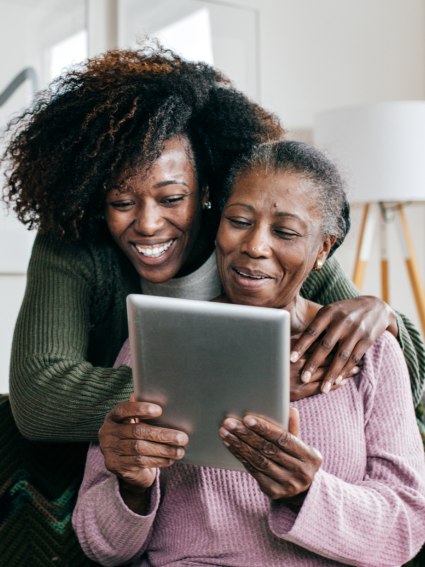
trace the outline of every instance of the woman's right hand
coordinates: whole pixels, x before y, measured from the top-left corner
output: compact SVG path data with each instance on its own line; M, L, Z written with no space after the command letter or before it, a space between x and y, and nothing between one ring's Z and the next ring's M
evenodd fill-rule
M143 494L154 482L157 468L169 467L176 460L182 459L185 453L185 447L189 440L187 434L183 432L151 425L142 421L159 417L163 411L160 406L150 403L129 401L116 405L106 417L103 425L99 432L99 444L105 459L105 467L120 479L120 490L125 502L128 506L125 496L132 500L129 494ZM133 509L134 505L130 505L133 511L140 511Z
M317 347L317 340L309 348L296 362L291 362L290 367L290 400L291 402L322 393L322 383L329 370L334 358L334 353L330 353L321 364L314 372L308 383L305 383L301 378L306 363L311 355ZM360 372L360 367L356 366L347 373L347 378L353 377ZM330 390L334 390L345 384L346 378L343 381L333 384ZM297 342L300 335L291 337L291 349Z

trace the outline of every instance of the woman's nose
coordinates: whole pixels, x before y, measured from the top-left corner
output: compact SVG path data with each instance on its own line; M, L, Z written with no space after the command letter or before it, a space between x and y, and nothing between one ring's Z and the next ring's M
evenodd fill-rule
M134 226L137 232L145 236L149 236L153 235L163 228L165 221L158 206L154 203L145 202L138 211Z
M271 256L272 252L268 237L264 230L253 230L249 235L244 241L240 251L247 254L253 258L267 258Z

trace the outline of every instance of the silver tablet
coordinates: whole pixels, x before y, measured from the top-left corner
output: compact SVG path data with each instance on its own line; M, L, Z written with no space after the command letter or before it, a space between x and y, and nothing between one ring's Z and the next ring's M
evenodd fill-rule
M150 423L185 431L190 437L183 463L235 470L244 470L242 465L224 446L217 430L226 416L242 417L249 411L287 427L289 412L289 364L290 332L289 313L282 310L143 295L130 295L127 299L130 341L135 397L137 401L146 401L158 404L163 408L163 415Z

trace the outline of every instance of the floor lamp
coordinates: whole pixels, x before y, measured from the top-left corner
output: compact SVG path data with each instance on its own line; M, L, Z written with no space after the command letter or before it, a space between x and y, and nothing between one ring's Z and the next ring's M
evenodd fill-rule
M314 133L315 143L318 148L325 151L341 168L347 180L350 202L364 203L364 212L353 278L355 285L361 290L365 271L378 225L380 234L382 299L389 303L387 228L389 216L394 217L424 336L425 332L425 293L417 262L412 239L404 210L405 203L425 201L425 102L418 101L373 104L330 111L317 115Z

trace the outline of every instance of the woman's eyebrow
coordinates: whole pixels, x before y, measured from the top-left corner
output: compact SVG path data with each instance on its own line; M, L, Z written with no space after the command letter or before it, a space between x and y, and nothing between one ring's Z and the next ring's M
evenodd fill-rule
M241 206L246 208L251 211L255 211L255 207L254 206L242 203L233 203L227 206L227 208L229 208L235 206Z
M176 184L185 186L189 188L189 187L185 182L178 180L168 180L166 181L160 182L154 185L153 188L161 188L168 185L172 184Z
M275 214L275 216L282 217L287 217L294 218L302 222L304 222L297 214L286 212L280 212L278 210Z

